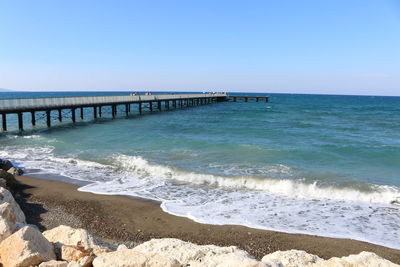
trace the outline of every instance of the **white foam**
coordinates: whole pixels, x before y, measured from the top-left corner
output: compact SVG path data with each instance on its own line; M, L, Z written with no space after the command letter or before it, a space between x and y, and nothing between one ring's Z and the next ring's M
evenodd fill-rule
M376 203L389 204L400 196L400 192L399 188L392 186L385 186L371 185L371 192L364 192L350 188L339 188L331 186L320 187L317 183L307 184L300 180L276 179L260 178L252 176L222 176L199 173L189 172L166 166L154 164L151 164L146 160L141 157L135 156L117 155L115 158L115 164L125 170L128 170L140 176L157 178L162 179L170 179L198 185L205 185L217 187L224 187L234 189L245 189L258 190L290 197L312 199L327 199L357 201L369 203ZM276 169L271 172L275 172L275 170L289 172L290 168L280 164Z
M102 163L77 159L73 155L64 158L55 156L51 146L45 147L8 147L0 151L0 157L9 158L22 164L27 168L41 168L43 172L63 175L75 179L91 182L78 190L102 194L128 195L162 201L161 208L169 213L190 218L201 223L220 224L238 224L256 228L335 237L358 239L399 249L400 229L400 207L389 203L400 196L398 187L371 185L369 191L361 191L354 188L339 188L332 186L321 187L318 183L308 184L301 180L259 178L253 175L227 176L190 172L168 166L151 163L139 156L113 155ZM292 171L289 166L278 165L264 167L262 173L287 173L289 177ZM233 165L230 174L235 173Z

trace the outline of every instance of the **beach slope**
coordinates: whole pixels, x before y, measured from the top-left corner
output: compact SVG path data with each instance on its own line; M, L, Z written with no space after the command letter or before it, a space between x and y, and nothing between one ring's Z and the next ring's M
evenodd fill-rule
M17 179L22 183L19 193L16 198L30 223L38 225L41 230L50 229L62 224L86 229L109 241L140 243L155 238L161 238L172 237L199 244L212 244L220 246L229 246L233 245L245 250L259 259L265 255L278 250L288 250L293 249L304 250L311 254L315 254L325 259L333 257L340 257L367 251L373 252L395 263L400 263L400 251L364 242L346 239L338 239L299 234L290 234L278 232L253 229L247 227L226 225L222 226L201 224L186 218L174 216L163 212L157 202L121 196L111 196L80 192L77 186L60 182L21 176Z

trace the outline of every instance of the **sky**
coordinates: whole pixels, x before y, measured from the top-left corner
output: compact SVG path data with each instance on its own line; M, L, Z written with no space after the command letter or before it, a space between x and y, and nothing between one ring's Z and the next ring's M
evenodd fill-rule
M241 0L145 0L141 1L103 0L0 0L0 88L28 91L108 91L141 90L174 91L217 91L381 95L400 95L400 0L337 0L333 1L309 0Z

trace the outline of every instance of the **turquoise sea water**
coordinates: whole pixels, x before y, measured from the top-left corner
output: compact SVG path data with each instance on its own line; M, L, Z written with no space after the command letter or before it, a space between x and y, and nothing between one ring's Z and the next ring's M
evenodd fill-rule
M45 128L45 116L38 113L38 127L32 131L28 129L22 136L13 131L0 135L0 157L9 158L26 168L28 174L39 176L45 175L63 176L85 182L79 190L107 194L123 194L147 198L161 201L161 206L166 212L190 218L199 222L215 224L239 224L257 228L363 240L400 249L400 125L400 97L300 95L280 94L270 94L270 103L258 102L229 102L139 116L135 107L127 119L122 109L119 119L104 118L89 122L93 112L87 108L85 116L88 120L72 125L68 119L71 115L65 110L65 122L49 130ZM71 95L116 94L112 93L0 93L0 97L25 97ZM9 123L16 127L15 119L10 116ZM30 120L27 113L26 126Z

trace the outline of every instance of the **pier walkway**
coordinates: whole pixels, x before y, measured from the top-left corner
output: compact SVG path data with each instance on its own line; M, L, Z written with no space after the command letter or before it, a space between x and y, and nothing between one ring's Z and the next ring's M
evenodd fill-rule
M224 93L215 93L211 94L169 94L147 95L106 96L61 97L35 98L24 98L0 99L0 112L2 120L2 130L7 132L7 114L18 114L18 129L22 132L24 128L23 113L31 113L31 122L34 127L36 124L36 112L46 112L46 125L51 128L51 117L52 111L58 112L58 121L63 121L62 110L70 110L72 122L76 123L76 110L80 108L80 115L83 120L83 108L93 108L93 118L102 117L102 108L109 105L111 109L112 118L115 118L117 111L117 106L124 105L126 115L128 115L131 109L131 105L138 105L138 110L141 115L143 106L147 105L150 112L154 109L161 111L163 105L166 110L170 110L170 105L174 108L188 106L204 105L216 102L228 101L228 95ZM155 108L152 104L156 104Z

